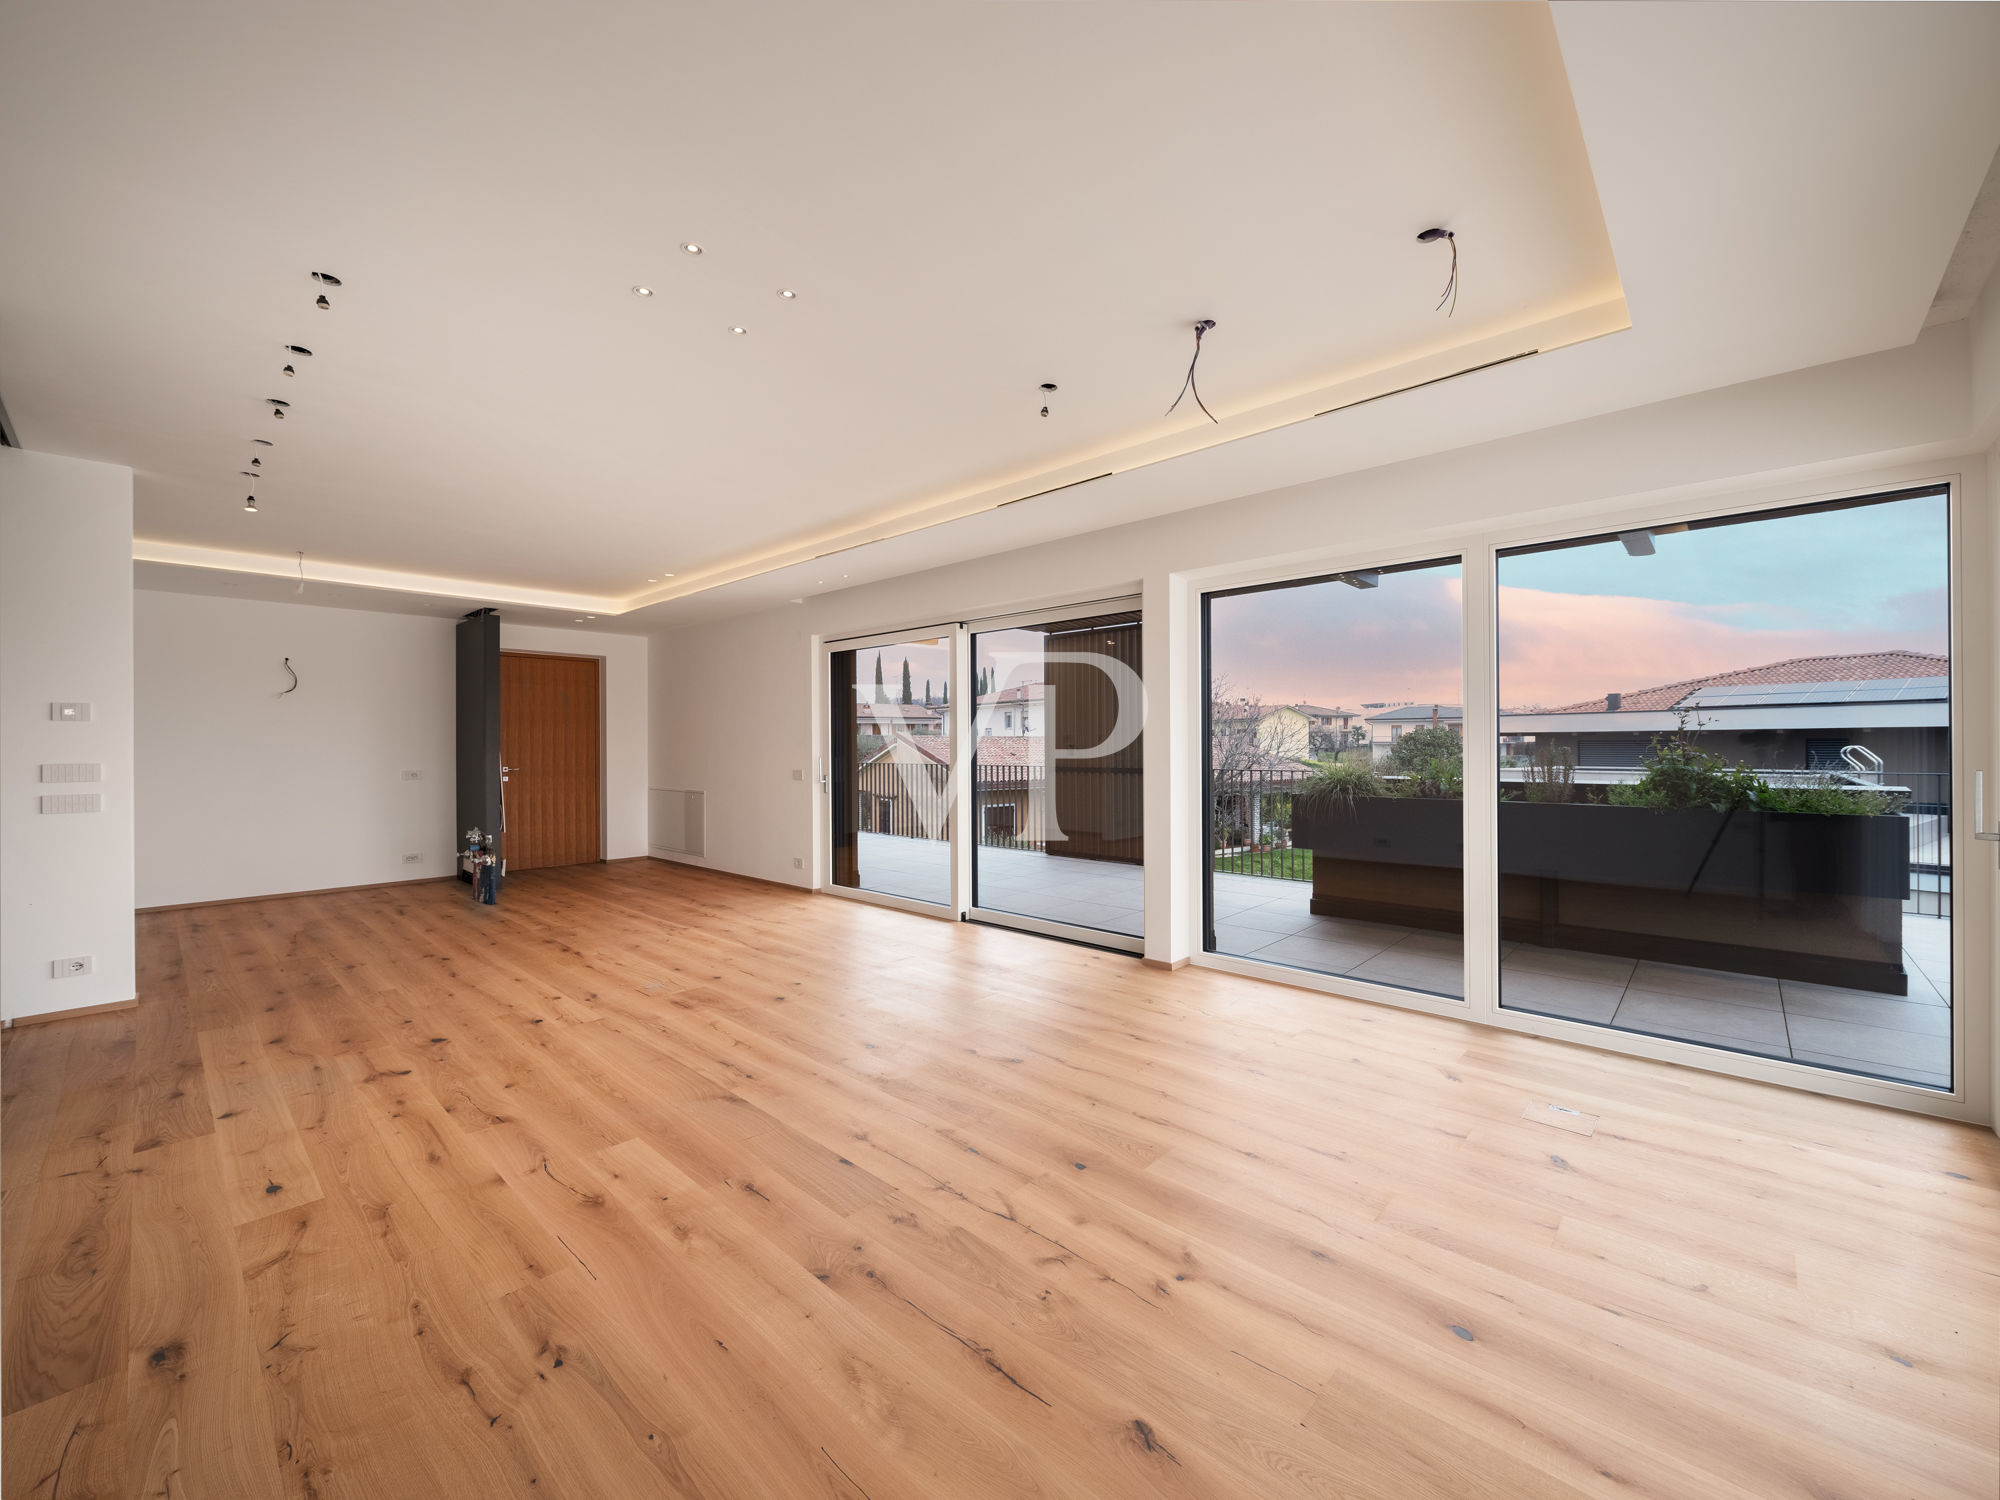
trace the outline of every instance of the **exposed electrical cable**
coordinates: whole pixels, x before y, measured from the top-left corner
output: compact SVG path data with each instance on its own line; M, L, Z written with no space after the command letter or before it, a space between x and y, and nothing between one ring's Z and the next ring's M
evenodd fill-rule
M1450 304L1447 316L1455 314L1458 285L1458 256L1454 231L1434 226L1420 233L1417 238L1420 243L1429 243L1441 239L1450 243L1451 259L1448 278L1434 311L1446 309L1446 303Z
M284 668L292 678L291 685L286 689L281 691L277 696L282 697L296 691L299 685L298 675L291 665L288 656L282 660Z
M306 579L303 567L303 551L298 551L296 555L298 560L299 581L295 589L295 594L302 595L304 591Z
M1198 406L1212 423L1219 423L1203 402L1195 382L1195 373L1202 347L1203 335L1217 326L1213 319L1201 319L1194 324L1195 349L1188 368L1183 387L1166 414L1170 416L1187 394L1193 394Z

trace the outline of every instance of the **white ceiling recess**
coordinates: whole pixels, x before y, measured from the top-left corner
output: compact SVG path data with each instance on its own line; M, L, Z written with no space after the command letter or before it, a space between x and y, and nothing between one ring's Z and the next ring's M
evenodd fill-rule
M312 12L229 3L10 6L0 47L0 135L8 141L9 227L0 244L0 391L26 444L135 466L142 578L278 577L305 563L324 586L628 630L734 609L1910 342L1920 327L2000 136L2000 6L1421 5L600 5L534 14L421 2ZM1218 427L1173 399L1198 317L1215 317L1199 376ZM1458 232L1464 279L1455 317L1432 311L1449 252L1413 239L1430 222ZM1315 412L1532 348L1558 351L1325 416ZM253 435L275 439L253 517L238 486ZM313 267L342 276L329 313L311 307ZM1005 501L1104 472L1114 477L996 511ZM280 344L315 348L284 380Z

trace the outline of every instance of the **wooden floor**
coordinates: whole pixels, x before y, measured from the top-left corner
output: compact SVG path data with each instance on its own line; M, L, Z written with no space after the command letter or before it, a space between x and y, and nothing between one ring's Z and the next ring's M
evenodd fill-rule
M1641 1497L1992 1500L2000 1429L2000 1142L1983 1132L1196 969L1167 974L1114 955L640 861L520 876L491 910L445 882L144 916L138 1010L11 1031L4 1062L4 1495L11 1497L703 1497L958 1500L962 1497ZM1602 1117L1591 1137L1522 1118L1540 1100Z

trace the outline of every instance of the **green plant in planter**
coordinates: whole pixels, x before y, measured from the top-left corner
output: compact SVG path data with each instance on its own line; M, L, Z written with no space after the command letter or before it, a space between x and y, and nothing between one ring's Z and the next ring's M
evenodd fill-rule
M1316 772L1299 783L1293 793L1297 799L1350 807L1356 798L1390 795L1388 787L1371 764L1342 759L1323 763Z
M1757 804L1761 809L1772 812L1832 816L1876 816L1900 813L1908 800L1908 793L1875 790L1842 784L1830 776L1821 776L1805 782L1782 785L1764 785L1758 795Z
M1576 756L1569 748L1556 746L1545 738L1538 743L1533 760L1528 765L1526 778L1522 785L1522 800L1534 803L1567 803L1578 799L1575 781Z
M1686 711L1682 713L1678 729L1671 735L1654 737L1644 763L1644 773L1638 783L1607 788L1607 800L1611 805L1642 807L1663 811L1709 810L1726 812L1756 805L1768 786L1756 773L1740 763L1734 765L1695 742Z
M1426 726L1409 731L1396 740L1384 760L1384 774L1397 779L1387 783L1390 795L1459 800L1462 796L1463 770L1462 742L1456 733L1441 726Z

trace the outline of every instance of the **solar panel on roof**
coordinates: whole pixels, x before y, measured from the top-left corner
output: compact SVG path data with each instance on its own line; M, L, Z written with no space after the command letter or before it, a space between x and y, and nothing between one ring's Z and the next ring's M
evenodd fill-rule
M1684 695L1674 706L1726 708L1794 706L1823 704L1940 701L1948 695L1948 678L1943 676L1888 679L1839 680L1814 683L1735 684L1697 688Z

